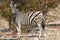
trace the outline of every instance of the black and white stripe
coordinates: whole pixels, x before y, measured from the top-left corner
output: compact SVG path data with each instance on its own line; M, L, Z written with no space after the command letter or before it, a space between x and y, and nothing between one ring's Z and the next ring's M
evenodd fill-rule
M36 22L41 22L42 18L42 13L39 11L33 11L25 13L20 12L16 14L16 21L18 21L23 25L30 25L38 23Z

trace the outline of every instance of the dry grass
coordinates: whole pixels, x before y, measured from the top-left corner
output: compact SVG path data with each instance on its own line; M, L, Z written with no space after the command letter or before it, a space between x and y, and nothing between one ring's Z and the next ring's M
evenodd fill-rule
M46 27L45 32L43 32L47 35L44 37L44 40L60 40L60 26L48 26L50 27ZM34 38L32 37L28 38L30 37L27 37L27 40L34 40ZM40 40L43 40L41 37ZM27 34L28 34L28 33L27 32ZM35 38L36 38L36 37L35 36Z

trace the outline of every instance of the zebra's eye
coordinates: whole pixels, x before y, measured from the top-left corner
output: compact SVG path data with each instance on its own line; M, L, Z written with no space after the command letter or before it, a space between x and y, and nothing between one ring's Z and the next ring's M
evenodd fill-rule
M27 31L30 32L30 30Z

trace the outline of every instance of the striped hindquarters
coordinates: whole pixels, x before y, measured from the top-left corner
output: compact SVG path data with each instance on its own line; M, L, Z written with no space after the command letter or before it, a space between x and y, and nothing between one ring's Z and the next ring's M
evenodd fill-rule
M39 11L31 11L33 12L28 12L24 15L23 19L22 23L23 21L23 25L28 25L35 24L39 22L41 22L42 17L42 13Z

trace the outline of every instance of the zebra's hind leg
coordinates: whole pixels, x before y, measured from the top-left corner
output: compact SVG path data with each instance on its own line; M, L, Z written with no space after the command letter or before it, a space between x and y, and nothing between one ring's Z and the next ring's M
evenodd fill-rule
M39 38L43 37L42 38L44 37L44 31L41 26L41 24L38 24L39 30Z
M42 29L42 35L41 33L42 37L41 35L42 39L43 40L45 40L46 34L44 33L45 31L45 29Z

